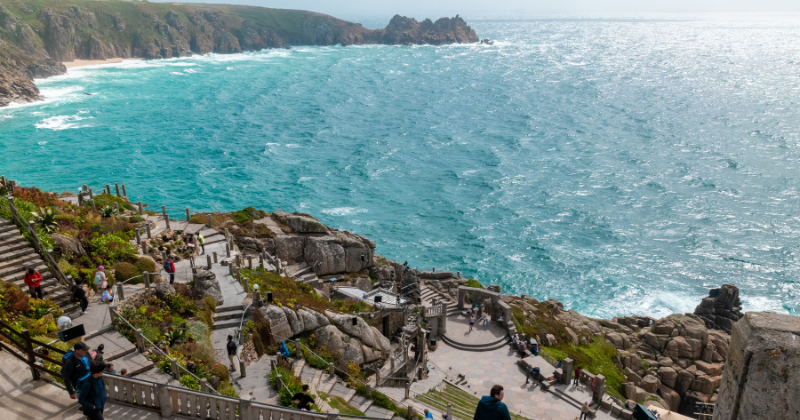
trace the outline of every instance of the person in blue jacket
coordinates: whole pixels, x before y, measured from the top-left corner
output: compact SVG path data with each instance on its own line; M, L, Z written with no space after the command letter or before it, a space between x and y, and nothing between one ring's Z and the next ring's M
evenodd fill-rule
M503 386L499 385L494 385L490 391L490 396L483 396L476 409L473 420L510 420L510 415L506 404L501 402L504 396Z
M89 420L104 420L103 412L107 397L105 384L102 378L106 365L102 362L92 364L90 368L91 376L87 378L81 389L78 401L81 405L84 413Z

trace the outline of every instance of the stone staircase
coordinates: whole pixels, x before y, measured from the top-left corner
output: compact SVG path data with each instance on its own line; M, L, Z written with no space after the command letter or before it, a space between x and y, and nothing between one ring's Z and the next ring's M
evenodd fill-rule
M84 341L88 346L94 350L102 343L105 348L103 358L105 362L109 362L113 364L115 369L118 373L123 369L127 369L129 376L135 376L146 372L154 367L154 363L146 358L138 352L133 344L115 330L106 328L107 331L100 330L94 334L88 334L84 337Z
M212 330L216 330L234 327L238 327L242 319L244 312L242 305L232 305L228 306L218 306L216 312L212 318L214 322Z
M56 303L65 314L74 320L81 315L79 306L71 301L71 295L67 289L61 285L39 255L27 241L16 226L10 221L0 218L0 280L17 284L24 292L28 293L28 288L24 281L24 276L27 268L34 267L42 276L41 286L44 297Z
M305 262L301 263L292 265L287 267L287 274L292 278L301 283L304 283L312 285L312 287L317 286L321 286L321 280L317 276L315 272L312 267Z
M457 302L453 301L449 296L440 292L431 286L423 285L421 288L421 296L423 305L427 306L431 306L433 303L433 299L436 299L440 301L447 301L447 315L450 316L455 315L459 313Z

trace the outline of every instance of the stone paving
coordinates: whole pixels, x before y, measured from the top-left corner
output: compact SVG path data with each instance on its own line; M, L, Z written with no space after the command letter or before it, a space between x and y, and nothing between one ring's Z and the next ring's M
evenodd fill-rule
M454 383L458 374L464 374L468 382L462 389L478 398L489 394L490 388L496 384L504 385L505 402L511 412L536 420L572 420L580 415L580 409L560 398L555 393L542 390L538 385L525 384L525 373L517 364L518 357L509 346L486 352L467 352L453 348L444 343L440 343L437 350L429 352L429 364L442 372ZM541 357L532 356L534 366L539 366L543 375L552 376L554 368ZM597 418L603 420L612 418L606 413L598 411ZM591 400L590 393L584 393L582 400ZM488 340L495 335L486 334ZM452 324L448 322L448 333Z
M458 315L447 317L447 326L446 337L462 344L476 345L483 344L488 344L497 342L506 336L506 330L496 322L490 321L486 324L476 321L471 332L469 330L469 318L460 314Z

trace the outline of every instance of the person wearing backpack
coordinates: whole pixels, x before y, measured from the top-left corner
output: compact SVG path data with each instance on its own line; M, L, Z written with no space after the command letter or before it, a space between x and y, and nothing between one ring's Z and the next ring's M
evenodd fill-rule
M71 291L73 295L74 299L80 302L81 310L83 314L87 314L88 310L88 300L86 296L86 292L81 285L80 281L76 279L74 287L72 285Z
M88 420L104 420L103 412L107 397L106 388L105 384L102 378L106 366L104 362L92 364L90 370L90 375L85 381L80 391L78 402L81 404L83 413L87 416Z
M169 283L173 285L175 274L175 267L170 256L165 260L164 265L164 270L170 275L170 279Z
M65 354L62 358L62 370L61 370L63 381L71 399L77 399L77 393L79 393L85 381L90 375L90 361L88 355L89 347L84 342L80 341L74 344L73 350Z
M104 272L104 266L98 266L98 270L94 278L94 283L98 291L105 290L108 285L106 276Z
M24 277L24 281L28 286L30 290L31 297L34 298L38 297L39 299L43 299L43 295L41 287L42 276L34 267L29 267Z

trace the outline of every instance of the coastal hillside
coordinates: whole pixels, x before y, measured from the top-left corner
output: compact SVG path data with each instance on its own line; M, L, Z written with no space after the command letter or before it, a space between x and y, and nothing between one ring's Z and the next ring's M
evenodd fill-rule
M41 98L32 80L65 73L67 68L61 63L80 59L139 58L150 59L169 58L211 53L225 54L304 45L413 44L443 44L477 42L479 36L459 17L421 21L396 15L384 29L370 30L361 25L313 12L230 5L193 5L119 1L0 0L0 107L12 102L26 102Z

